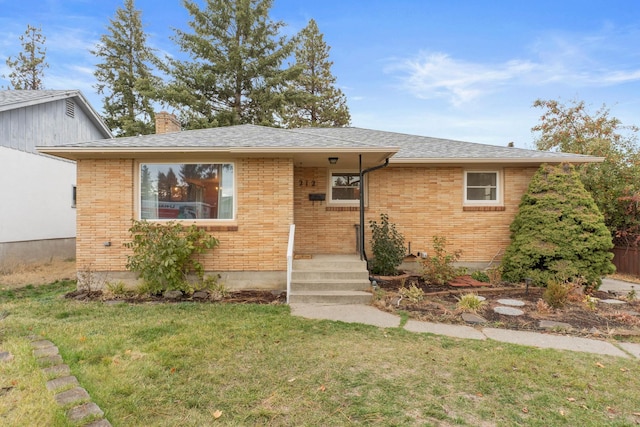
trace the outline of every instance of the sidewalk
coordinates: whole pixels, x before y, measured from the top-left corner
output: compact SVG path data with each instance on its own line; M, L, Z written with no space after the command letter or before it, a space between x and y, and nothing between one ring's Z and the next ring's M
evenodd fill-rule
M640 359L640 344L630 343L614 343L593 339L543 333L491 328L476 328L464 325L444 324L410 320L404 326L405 330L418 333L429 333L457 338L483 340L490 339L496 341L535 347L584 352L627 358L633 358ZM292 315L313 319L321 319L354 323L361 323L386 328L395 328L400 327L400 317L367 305L343 305L290 303ZM630 284L625 282L616 283L607 279L606 287L613 287L615 291L627 291L631 290Z

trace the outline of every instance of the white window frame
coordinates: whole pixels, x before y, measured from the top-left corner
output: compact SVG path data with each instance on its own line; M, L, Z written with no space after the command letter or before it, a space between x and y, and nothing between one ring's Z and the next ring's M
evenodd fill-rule
M360 201L359 199L349 200L333 200L333 174L358 174L359 176L359 171L355 170L339 169L328 169L327 190L328 195L327 200L328 205L335 206L359 206ZM364 191L365 197L365 206L367 202L367 196L366 185L367 181L365 177L361 191Z
M465 170L464 173L463 200L463 204L466 206L503 206L503 174L501 169L486 169L484 170ZM496 200L471 200L467 199L468 181L468 173L492 173L496 174Z
M198 164L229 164L233 166L233 171L232 175L233 181L233 191L232 218L200 218L194 219L164 218L146 219L147 221L158 222L164 222L171 221L195 223L206 223L220 225L232 225L236 224L237 214L237 203L238 199L237 192L238 191L237 166L235 162L230 160L206 160L201 159L197 160L177 160L169 161L147 160L141 160L136 162L136 198L135 202L136 214L137 219L142 220L142 208L141 204L142 190L141 181L142 165L147 164L167 165Z

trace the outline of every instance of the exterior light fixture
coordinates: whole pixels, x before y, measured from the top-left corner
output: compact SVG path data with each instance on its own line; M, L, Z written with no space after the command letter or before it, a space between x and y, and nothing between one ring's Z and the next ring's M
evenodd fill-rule
M331 165L333 165L337 164L338 158L339 157L329 157L328 160Z

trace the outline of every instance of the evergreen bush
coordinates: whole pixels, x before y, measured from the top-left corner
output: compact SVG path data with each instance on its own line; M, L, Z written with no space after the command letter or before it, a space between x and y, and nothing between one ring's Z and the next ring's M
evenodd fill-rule
M535 285L544 286L551 281L567 282L574 281L598 288L601 282L602 277L615 271L611 249L613 247L611 235L605 224L604 219L591 196L585 189L575 168L567 163L556 166L542 165L532 179L527 192L521 199L518 212L510 227L512 241L506 250L502 261L503 279L512 282L520 282L530 277Z
M395 224L389 222L388 214L380 214L380 224L373 220L368 222L372 231L371 243L373 255L373 259L370 260L370 268L372 273L376 274L389 276L397 274L397 268L403 261L406 254L403 235L395 229Z

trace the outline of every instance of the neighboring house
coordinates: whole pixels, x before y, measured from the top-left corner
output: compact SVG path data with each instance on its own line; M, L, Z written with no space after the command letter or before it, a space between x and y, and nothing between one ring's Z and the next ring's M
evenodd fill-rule
M78 162L78 205L77 266L108 274L111 281L131 278L125 269L131 219L173 220L200 226L220 240L220 245L202 257L206 271L220 272L227 286L282 289L286 282L288 238L291 224L296 224L294 251L299 258L320 254L357 254L360 239L369 250L369 220L378 220L384 212L403 235L413 254L431 251L433 236L446 236L450 250L462 249L462 262L482 266L499 257L510 241L509 228L530 180L540 164L566 162L578 163L602 161L595 157L503 147L356 128L322 128L280 129L250 125L235 126L87 142L51 147L39 147L39 151ZM363 223L366 238L357 239L357 228ZM371 168L365 175L361 192L359 171ZM364 205L364 222L360 216L360 196Z
M76 167L75 162L42 154L35 150L36 146L56 146L72 142L111 138L111 132L79 91L43 90L39 91L21 90L2 90L0 94L0 181L2 185L0 208L0 268L26 263L45 261L55 258L73 258L75 253L76 217L75 201Z

